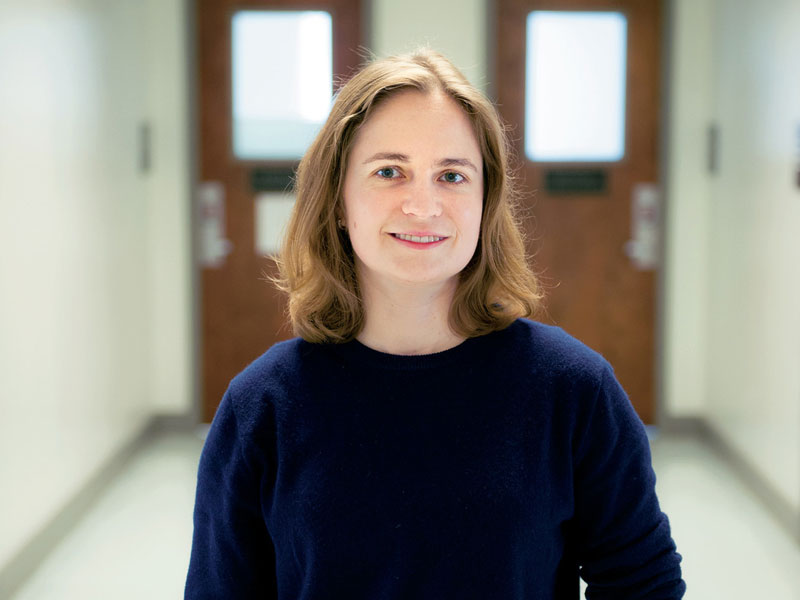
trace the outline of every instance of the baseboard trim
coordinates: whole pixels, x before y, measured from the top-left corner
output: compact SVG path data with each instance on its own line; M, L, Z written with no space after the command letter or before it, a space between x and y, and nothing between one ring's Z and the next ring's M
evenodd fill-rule
M55 516L42 526L39 530L7 564L0 566L0 598L10 598L28 579L46 559L54 548L72 531L117 476L137 453L157 436L166 431L189 431L197 425L192 416L174 415L154 415L130 441L122 446L66 504Z

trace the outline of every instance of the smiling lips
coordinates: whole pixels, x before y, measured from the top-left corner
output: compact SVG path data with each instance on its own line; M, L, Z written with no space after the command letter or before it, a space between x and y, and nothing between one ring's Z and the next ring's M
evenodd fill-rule
M442 241L448 238L444 236L426 235L416 235L397 233L390 234L397 239L418 244L430 244Z

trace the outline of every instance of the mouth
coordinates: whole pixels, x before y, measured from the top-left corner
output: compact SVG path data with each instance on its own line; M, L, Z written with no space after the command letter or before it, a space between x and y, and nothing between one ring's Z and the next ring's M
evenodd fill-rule
M391 233L390 235L399 240L420 244L430 244L442 241L448 238L446 236L426 235L421 236L408 234L396 233Z

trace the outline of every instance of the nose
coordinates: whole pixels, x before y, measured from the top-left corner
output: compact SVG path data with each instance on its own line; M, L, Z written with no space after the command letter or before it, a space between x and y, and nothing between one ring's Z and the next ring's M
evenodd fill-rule
M435 186L432 182L425 181L421 181L407 187L407 191L402 204L402 209L404 214L424 218L439 217L442 213L442 204Z

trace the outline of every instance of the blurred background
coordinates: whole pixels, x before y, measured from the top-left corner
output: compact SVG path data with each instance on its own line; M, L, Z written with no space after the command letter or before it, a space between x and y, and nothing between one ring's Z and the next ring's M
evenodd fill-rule
M558 324L608 357L651 435L659 495L683 559L688 598L800 598L800 189L800 7L796 0L407 0L400 5L388 0L2 0L0 9L0 599L180 598L188 562L196 469L204 434L229 379L272 344L292 335L284 320L284 300L265 282L291 202L291 173L330 106L331 92L368 56L385 56L427 44L444 53L497 104L515 148L532 254L549 292L545 322Z

